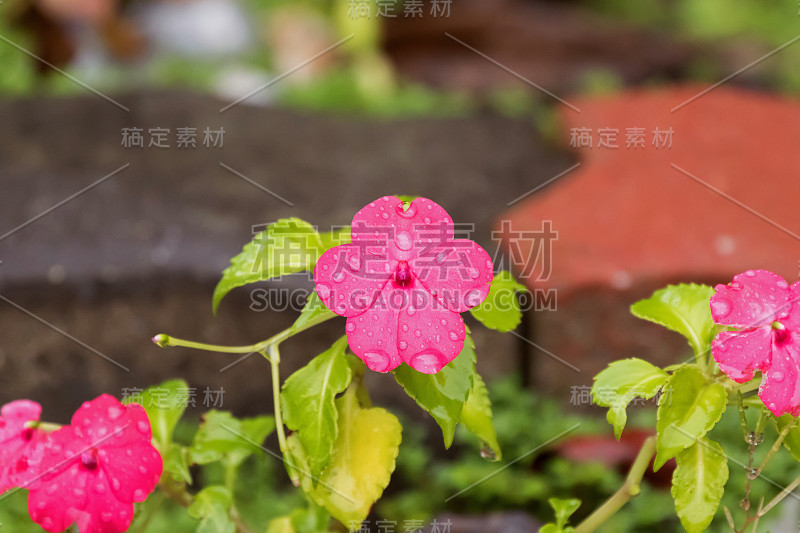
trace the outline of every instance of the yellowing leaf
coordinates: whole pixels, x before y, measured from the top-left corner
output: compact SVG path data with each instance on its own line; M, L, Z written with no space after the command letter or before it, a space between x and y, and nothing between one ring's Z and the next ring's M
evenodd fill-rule
M388 484L393 471L402 436L402 426L395 416L381 408L363 408L359 405L355 389L351 388L337 402L339 425L338 435L329 464L320 476L315 487L306 466L305 451L294 434L288 438L289 452L301 476L302 489L318 504L322 506L335 518L344 524L363 521L367 517L372 506L380 497Z
M727 458L722 447L716 442L703 438L677 455L677 467L673 475L671 492L675 503L677 513L685 529L690 533L705 531L715 515L724 492L724 487L728 479L728 471Z

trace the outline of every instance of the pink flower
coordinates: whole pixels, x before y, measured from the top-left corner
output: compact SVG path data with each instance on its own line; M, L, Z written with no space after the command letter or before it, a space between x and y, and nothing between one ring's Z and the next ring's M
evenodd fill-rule
M464 344L465 328L460 313L480 304L487 295L493 275L492 263L487 252L473 241L454 238L454 223L441 206L425 198L416 198L405 211L403 201L393 196L386 196L371 203L356 213L351 224L352 243L331 248L317 262L314 275L316 292L328 308L337 314L347 317L346 332L350 348L373 371L388 372L405 362L418 371L431 374L439 371L459 354Z
M35 424L39 421L41 412L40 404L27 400L17 400L3 406L0 410L0 493L15 487L25 486L34 481L38 471L38 463L41 458L42 447L47 435L34 427L28 427L31 423Z
M718 324L736 327L739 331L723 331L717 335L711 346L712 353L721 370L739 384L752 380L755 371L761 371L763 376L758 395L772 413L778 416L787 412L796 417L800 412L800 304L800 283L789 284L781 277L766 270L751 270L736 276L730 285L718 285L710 303L713 319Z
M133 503L144 501L160 479L162 468L162 459L151 443L151 426L142 406L133 404L125 406L109 395L103 395L92 401L84 403L72 418L72 424L51 434L45 446L41 463L40 484L30 490L28 504L30 517L48 532L61 532L75 522L81 533L120 533L127 530L133 517Z

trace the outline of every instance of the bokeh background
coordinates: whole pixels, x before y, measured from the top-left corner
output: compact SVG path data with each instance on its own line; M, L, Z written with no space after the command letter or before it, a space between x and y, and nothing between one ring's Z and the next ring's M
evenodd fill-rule
M512 269L529 288L525 320L513 334L501 335L474 324L479 370L489 380L505 461L525 457L474 490L447 502L447 497L497 469L465 434L450 451L443 450L436 428L387 376L370 375L374 401L404 413L406 429L397 475L371 517L374 531L378 520L450 518L455 531L529 531L550 518L547 497L575 495L585 500L580 516L614 491L648 431L633 429L617 444L600 410L586 399L592 376L613 359L636 356L669 365L690 355L682 339L630 317L627 306L670 281L722 283L746 268L769 268L794 282L800 269L800 191L796 174L800 160L800 23L797 2L780 0L463 0L447 1L118 0L2 0L0 12L0 403L25 396L42 402L49 419L63 423L82 401L106 391L117 396L174 377L184 377L196 391L195 418L212 405L245 416L272 410L267 367L256 356L237 363L228 356L157 348L149 340L157 332L219 344L254 343L291 324L312 284L301 275L234 291L213 315L210 295L228 261L265 223L295 215L325 230L348 223L356 209L385 194L421 195L436 200L493 256L497 268ZM603 531L680 530L668 494L669 469L651 477L643 493ZM260 518L281 515L297 501L278 465L268 458L256 464L246 493L269 494L242 510ZM343 323L334 321L286 343L283 370L287 375L338 338ZM772 531L796 531L798 507L790 498L770 526ZM631 407L634 428L654 423L653 404ZM795 477L792 463L774 461L771 475L778 483ZM192 529L166 510L163 528ZM725 503L735 508L742 488L731 481ZM577 422L580 429L529 454ZM764 482L753 487L755 498L777 490ZM13 511L2 502L0 521L10 522ZM737 425L715 429L736 440Z

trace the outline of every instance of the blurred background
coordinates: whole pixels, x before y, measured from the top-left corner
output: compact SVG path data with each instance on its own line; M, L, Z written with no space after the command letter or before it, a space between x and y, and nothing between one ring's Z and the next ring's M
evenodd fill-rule
M513 335L503 335L474 326L479 370L490 384L504 460L521 459L480 487L446 502L448 496L495 471L466 434L444 452L436 428L387 376L371 375L374 400L407 416L398 472L371 519L376 520L452 519L455 531L530 531L549 518L548 496L583 498L578 518L617 489L655 414L652 401L630 409L633 429L617 444L600 409L589 406L591 377L612 360L633 355L667 365L691 354L682 339L630 317L627 306L670 281L723 283L747 268L770 268L792 281L798 277L800 217L797 169L800 164L800 23L797 2L781 0L404 0L1 0L0 22L0 403L27 396L41 402L49 419L63 423L82 401L106 391L118 397L172 377L184 377L196 391L195 418L212 406L246 416L270 411L271 395L264 361L154 347L149 339L158 332L219 344L250 344L292 324L311 285L304 275L235 290L213 315L210 295L228 261L266 224L288 215L304 218L324 231L348 223L356 209L385 194L425 195L446 207L463 232L487 248L499 269L510 269L529 287L526 318ZM668 490L667 466L604 531L680 531ZM257 463L247 493L270 494L270 506L255 498L242 512L258 518L278 516L298 502L278 464L267 458ZM343 324L334 320L285 344L286 376L337 339ZM789 499L772 531L795 531L798 507ZM792 462L773 461L769 475L779 483L793 479ZM725 502L735 508L743 491L733 470ZM167 512L151 531L175 529L181 515ZM533 453L527 453L577 423L579 429ZM776 491L768 483L755 484L753 500ZM739 430L735 422L714 429L735 440ZM14 519L3 503L0 523Z

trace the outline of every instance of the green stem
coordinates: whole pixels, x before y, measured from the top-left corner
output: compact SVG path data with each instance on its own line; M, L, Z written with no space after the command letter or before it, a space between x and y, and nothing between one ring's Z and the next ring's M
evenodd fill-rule
M793 421L785 426L763 460L761 464L758 469L758 473L760 474L766 466L769 461L772 457L777 451L780 447L790 431L795 427L797 421L795 418Z
M279 345L275 344L269 348L269 353L264 354L270 362L271 367L274 411L276 430L278 438L280 450L284 458L284 462L287 467L287 471L294 486L299 486L300 480L292 461L287 461L288 447L282 415L280 396L280 381L279 370L280 358Z
M645 440L630 470L622 487L604 503L575 528L575 533L590 533L594 531L641 491L641 481L656 450L656 438L652 436Z
M223 353L233 353L237 354L246 353L262 352L270 346L279 344L293 335L299 333L333 318L338 316L332 313L325 313L313 318L302 326L295 328L294 325L274 335L268 339L254 344L241 346L230 346L210 344L176 338L165 334L158 334L153 337L152 341L161 347L185 347L207 351L211 351Z
M737 404L739 413L740 423L741 428L743 432L743 437L746 443L748 441L748 436L749 432L748 427L744 405L743 398L741 391L739 390L737 393Z

